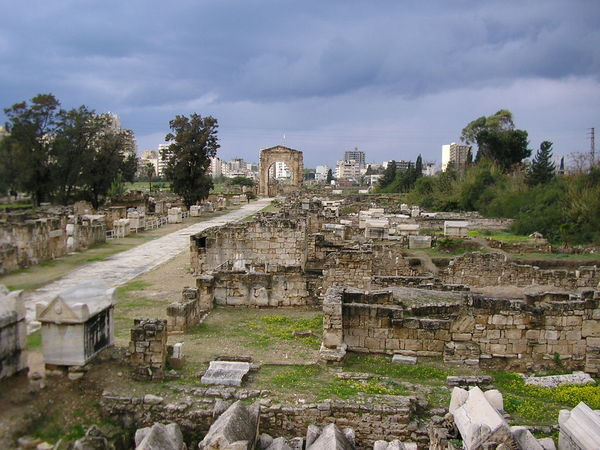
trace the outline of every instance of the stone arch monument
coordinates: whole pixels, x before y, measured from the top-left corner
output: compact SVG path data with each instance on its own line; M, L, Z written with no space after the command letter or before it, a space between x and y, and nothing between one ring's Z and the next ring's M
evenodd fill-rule
M268 197L277 195L277 189L275 184L269 182L269 170L274 163L278 162L283 162L289 167L291 174L290 187L298 187L302 185L304 177L303 158L303 152L282 146L273 147L261 150L259 172L260 170L259 189L258 196Z

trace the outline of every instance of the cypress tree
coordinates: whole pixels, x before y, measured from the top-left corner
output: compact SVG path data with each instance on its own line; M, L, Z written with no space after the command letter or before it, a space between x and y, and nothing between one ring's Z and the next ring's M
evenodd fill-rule
M551 161L552 153L552 148L553 142L545 141L540 144L540 148L536 154L535 158L534 158L527 174L526 181L529 186L533 186L539 184L543 184L547 183L553 179L555 175L555 164Z

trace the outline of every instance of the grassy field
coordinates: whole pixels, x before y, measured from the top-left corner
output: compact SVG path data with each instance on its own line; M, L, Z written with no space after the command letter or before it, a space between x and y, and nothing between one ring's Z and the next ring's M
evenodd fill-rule
M508 243L526 242L534 239L532 239L525 235L519 235L509 232L505 231L497 232L491 232L488 230L472 230L468 232L468 236L473 237L479 237L488 238Z

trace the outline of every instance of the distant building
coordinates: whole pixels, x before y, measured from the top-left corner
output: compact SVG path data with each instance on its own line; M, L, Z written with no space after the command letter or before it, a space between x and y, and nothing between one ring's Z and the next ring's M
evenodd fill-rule
M338 161L336 167L336 180L358 180L361 174L361 169L360 165L357 161L353 160L345 161Z
M287 180L291 178L291 173L289 167L283 162L276 162L275 165L275 179L280 180Z
M160 153L156 150L143 150L141 154L140 161L140 166L145 166L148 164L153 164L154 168L155 175L158 175L158 169L160 157Z
M328 173L331 168L329 166L325 165L317 165L315 171L315 181L320 182L324 182L328 179L327 178Z
M461 172L465 170L467 164L470 151L472 147L467 145L460 145L456 143L450 143L452 144L442 145L442 171L446 171L449 164L453 162L453 165L456 170Z
M172 151L169 151L170 144L165 143L163 144L159 144L158 149L159 154L158 167L158 176L162 177L164 173L164 170L169 160L172 155Z
M356 146L353 151L346 151L344 154L344 161L348 162L353 161L357 162L359 165L360 169L364 169L366 165L366 161L365 152L361 151L360 152Z
M423 164L422 169L422 174L425 176L434 176L436 172L436 163L434 162L427 162Z
M411 161L399 160L392 160L395 161L396 167L398 169L403 169L405 170L409 168L414 168L415 166L415 162ZM382 165L384 169L387 169L388 165L393 161L391 160L389 161L384 161Z
M222 175L223 175L223 167L224 163L220 158L216 157L211 157L210 160L210 164L209 169L210 175L214 178L218 177Z

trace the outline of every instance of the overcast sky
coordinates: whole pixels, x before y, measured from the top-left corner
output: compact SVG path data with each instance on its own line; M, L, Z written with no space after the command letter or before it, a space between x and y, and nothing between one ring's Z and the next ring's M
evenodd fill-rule
M179 114L211 115L219 119L220 157L258 161L259 149L284 143L303 152L306 167L333 163L354 146L366 152L368 162L416 158L419 153L426 160L441 161L441 144L459 140L461 129L471 120L506 108L513 112L516 126L529 132L530 147L536 150L543 139L553 141L556 155L589 150L589 127L600 129L600 0L430 0L426 1L374 0L257 0L100 0L0 1L0 106L6 107L40 93L52 92L67 109L84 104L99 112L117 112L124 127L134 130L140 150L158 147L169 130L168 122Z

